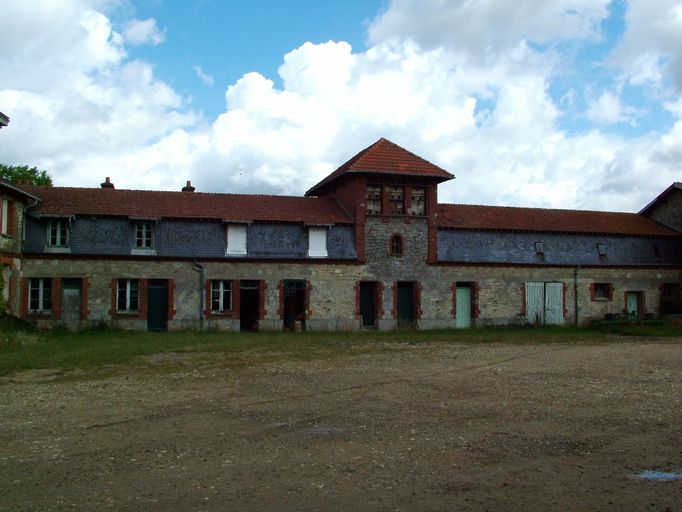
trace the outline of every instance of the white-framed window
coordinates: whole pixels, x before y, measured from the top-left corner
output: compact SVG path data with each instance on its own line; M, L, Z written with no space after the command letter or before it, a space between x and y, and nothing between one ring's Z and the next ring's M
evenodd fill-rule
M55 247L67 247L69 243L69 225L68 220L51 220L48 224L48 229L47 236L48 246Z
M4 235L9 233L9 226L10 204L9 206L10 201L6 199L2 199L2 210L1 214L2 216L2 220L1 233Z
M211 280L211 311L214 313L219 313L232 310L232 304L231 281L227 280Z
M139 282L135 279L117 279L117 311L122 313L131 312L137 312L139 308Z
M52 302L52 278L29 278L29 312L34 313L47 313L51 312Z
M327 246L327 227L309 227L308 232L309 244L308 257L328 257Z
M247 255L247 224L227 224L227 248L226 253L229 255Z
M151 222L145 221L141 221L136 223L135 236L135 244L136 248L151 249L153 246L152 227Z

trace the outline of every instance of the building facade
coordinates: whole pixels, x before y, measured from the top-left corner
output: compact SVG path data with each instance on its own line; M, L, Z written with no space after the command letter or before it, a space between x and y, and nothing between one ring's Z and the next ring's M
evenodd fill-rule
M110 324L128 329L321 330L393 329L397 327L440 328L509 324L520 320L546 324L581 324L595 318L618 314L655 315L678 312L682 277L682 190L675 184L639 213L600 212L442 204L437 199L438 184L453 178L451 174L383 138L349 160L301 197L199 193L189 183L179 192L119 190L107 178L99 188L40 187L3 182L3 234L2 239L3 291L9 313L37 322L40 327Z

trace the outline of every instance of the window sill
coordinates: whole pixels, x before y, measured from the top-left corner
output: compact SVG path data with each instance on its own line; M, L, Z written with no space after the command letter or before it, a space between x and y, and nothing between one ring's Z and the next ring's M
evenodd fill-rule
M45 252L48 253L71 253L70 247L49 246L45 246Z
M131 249L131 255L151 256L155 256L157 254L155 249L151 248L135 248Z
M599 298L595 297L593 300L593 302L609 302L613 300L610 298Z

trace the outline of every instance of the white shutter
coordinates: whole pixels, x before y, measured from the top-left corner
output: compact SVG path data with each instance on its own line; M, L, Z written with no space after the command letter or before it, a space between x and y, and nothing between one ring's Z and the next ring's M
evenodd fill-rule
M525 286L526 300L526 319L533 324L544 324L544 282L526 282Z
M563 325L563 283L559 282L547 282L545 285L545 323L548 325Z
M323 227L308 227L309 243L308 257L328 257L327 248L327 228Z
M229 255L243 255L247 254L247 226L243 224L229 224L227 227L227 249L226 253Z

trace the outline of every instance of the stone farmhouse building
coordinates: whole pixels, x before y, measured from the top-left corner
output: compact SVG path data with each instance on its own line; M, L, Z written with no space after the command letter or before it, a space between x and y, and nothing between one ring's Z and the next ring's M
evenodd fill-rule
M682 274L682 186L677 182L638 213L623 213L449 204L438 203L438 184L451 179L453 175L383 138L347 161L301 197L199 193L189 183L179 192L116 189L108 177L99 188L42 187L0 181L2 199L0 253L4 300L10 314L34 321L41 327L110 324L128 329L323 330L391 329L410 326L422 329L507 324L523 319L542 324L579 324L610 314L656 315L679 311Z

